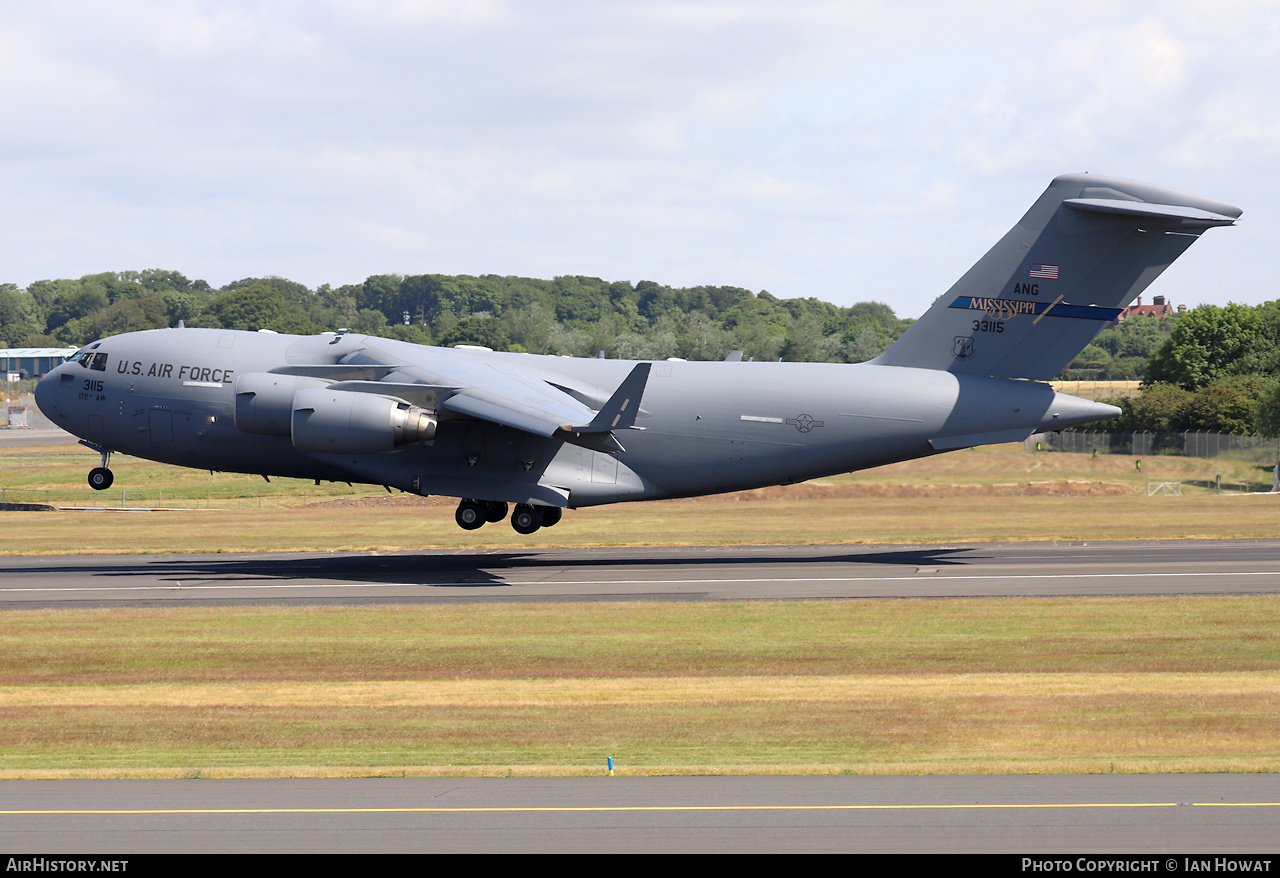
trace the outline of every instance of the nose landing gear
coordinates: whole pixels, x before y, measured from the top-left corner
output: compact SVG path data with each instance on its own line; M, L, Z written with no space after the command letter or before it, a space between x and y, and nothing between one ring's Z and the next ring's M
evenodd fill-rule
M106 490L113 484L114 476L108 466L111 454L110 450L100 450L102 461L101 467L91 469L87 480L90 487L97 491Z

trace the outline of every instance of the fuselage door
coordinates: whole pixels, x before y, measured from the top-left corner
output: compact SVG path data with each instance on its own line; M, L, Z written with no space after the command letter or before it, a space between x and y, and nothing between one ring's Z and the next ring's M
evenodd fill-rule
M148 420L148 429L153 449L170 450L174 448L172 411L165 409L153 408L149 411Z

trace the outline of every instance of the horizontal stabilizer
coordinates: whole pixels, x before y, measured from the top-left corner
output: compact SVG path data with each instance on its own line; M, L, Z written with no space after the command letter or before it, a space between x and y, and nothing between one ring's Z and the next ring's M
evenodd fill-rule
M1193 221L1197 223L1211 226L1234 225L1237 218L1193 207L1180 205L1153 204L1111 199L1082 198L1064 200L1064 204L1077 210Z

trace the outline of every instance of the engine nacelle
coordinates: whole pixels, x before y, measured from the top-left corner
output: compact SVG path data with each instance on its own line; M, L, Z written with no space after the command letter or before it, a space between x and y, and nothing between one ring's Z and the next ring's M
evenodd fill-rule
M267 373L245 373L236 378L234 424L239 431L253 434L284 437L290 437L294 395L301 389L326 387L326 382L314 378Z
M438 423L431 413L396 398L374 394L318 388L308 388L297 391L292 400L291 432L293 445L300 450L317 452L366 454L389 451L401 445L434 440Z

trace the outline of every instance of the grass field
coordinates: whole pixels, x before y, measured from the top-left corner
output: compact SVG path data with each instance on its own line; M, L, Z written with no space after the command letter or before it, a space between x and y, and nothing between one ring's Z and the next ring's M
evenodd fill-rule
M1 512L0 553L137 552L479 548L534 546L664 545L1138 539L1280 536L1279 497L1247 493L1270 488L1270 468L1233 460L1149 456L1139 472L1132 457L1029 452L1019 444L968 450L797 485L687 500L617 505L568 512L560 525L520 538L505 523L466 533L453 524L454 499L389 495L379 488L275 479L187 470L125 457L115 458L116 486L100 495L82 483L96 456L71 446L0 450L0 491L5 501L82 507L90 511ZM1147 496L1148 484L1177 483L1182 496ZM1220 475L1224 494L1210 490Z
M601 773L609 755L623 773L851 773L1280 771L1280 597L572 604L419 607L28 610L0 613L0 777L555 774ZM1236 461L1149 457L1139 473L1131 458L1027 452L1017 445L950 454L807 484L702 499L582 509L528 539L501 525L464 533L452 523L453 504L365 489L193 472L120 457L113 464L126 505L161 506L161 496L189 511L3 512L0 551L9 553L230 551L745 543L882 542L1280 536L1275 496L1207 491L1217 474L1230 491L1270 485L1268 469ZM0 450L0 487L11 501L92 499L81 483L95 456L67 447ZM1182 496L1147 496L1147 482L1180 482Z
M0 777L138 775L153 776L602 773L609 755L623 773L874 773L1268 771L1280 769L1273 733L1280 720L1280 597L686 604L660 603L353 608L258 608L38 611L6 613L0 649Z
M1051 382L1055 391L1097 401L1124 398L1131 398L1141 393L1141 382L1137 380L1061 380Z

